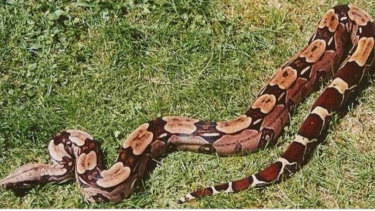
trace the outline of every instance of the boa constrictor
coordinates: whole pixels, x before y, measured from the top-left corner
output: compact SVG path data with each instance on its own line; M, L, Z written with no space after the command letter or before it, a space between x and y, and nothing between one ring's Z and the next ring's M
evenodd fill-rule
M179 200L180 203L199 197L216 194L220 192L237 192L252 187L261 187L292 175L302 166L319 141L333 114L339 111L347 101L349 94L354 92L372 65L375 57L374 47L375 25L369 14L354 6L341 5L328 10L319 23L307 46L282 66L260 92L255 101L246 113L233 120L217 122L209 122L185 117L169 116L158 118L140 126L130 134L124 142L114 165L108 169L104 166L98 145L91 135L83 131L69 130L59 133L49 142L48 149L53 164L27 164L21 167L0 181L2 187L16 189L53 181L64 181L75 177L79 187L89 202L109 201L118 202L131 194L136 186L154 166L155 160L174 150L186 150L205 153L216 153L223 156L253 152L275 142L289 120L289 113L297 104L316 88L322 79L329 77L334 70L339 69L332 81L316 101L293 141L278 160L258 173L236 181L201 189L186 195Z

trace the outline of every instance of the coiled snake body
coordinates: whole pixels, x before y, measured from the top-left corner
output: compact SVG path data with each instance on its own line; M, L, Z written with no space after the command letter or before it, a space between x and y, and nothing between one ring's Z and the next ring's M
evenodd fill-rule
M210 122L178 116L167 116L150 121L140 126L130 134L124 142L114 165L108 169L103 165L100 151L96 142L90 134L77 130L69 130L58 133L48 144L48 150L53 164L27 164L21 167L0 181L2 187L16 189L53 181L64 181L75 177L79 187L89 202L110 201L117 202L130 195L136 186L150 170L155 160L168 153L177 150L185 150L206 153L216 153L223 156L253 152L275 142L289 119L289 112L325 78L329 78L334 70L338 69L332 81L315 102L292 143L278 160L256 174L232 182L201 189L180 198L179 202L183 202L199 197L216 194L220 192L237 192L252 187L261 187L292 175L304 164L310 153L318 143L328 125L331 116L342 109L349 96L359 85L372 66L375 56L374 46L375 32L375 25L370 15L361 9L352 6L340 5L327 11L319 23L307 46L282 66L260 92L248 111L236 119L218 122ZM351 45L350 52L344 51Z

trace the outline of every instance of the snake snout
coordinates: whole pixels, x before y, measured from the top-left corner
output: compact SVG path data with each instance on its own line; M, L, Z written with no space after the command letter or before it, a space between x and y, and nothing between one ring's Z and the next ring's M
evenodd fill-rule
M42 178L43 177L42 172L40 169L45 168L46 164L25 164L27 165L22 166L16 170L16 171L4 178L0 180L0 186L3 188L25 188L30 187L39 182Z

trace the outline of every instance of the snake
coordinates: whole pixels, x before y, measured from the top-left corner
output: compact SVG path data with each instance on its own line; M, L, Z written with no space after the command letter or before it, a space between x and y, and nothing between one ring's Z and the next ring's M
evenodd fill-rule
M124 140L114 164L108 169L103 162L103 154L97 141L87 132L75 129L62 131L53 137L48 144L48 152L53 164L39 163L29 163L18 168L0 181L0 187L8 189L20 189L50 182L64 182L71 179L75 180L86 201L93 203L102 202L119 202L129 197L155 166L156 161L175 151L190 151L202 153L217 154L221 156L242 155L254 152L275 144L282 133L285 126L290 120L290 114L295 107L326 80L332 79L316 100L307 116L301 125L295 137L286 150L276 161L257 173L231 182L199 189L180 198L178 202L183 203L193 199L225 192L234 193L250 188L259 188L288 178L298 171L306 162L314 149L321 141L333 115L343 110L344 106L369 74L375 60L374 40L375 36L375 25L372 18L366 11L352 5L339 5L330 9L323 15L307 45L279 68L261 90L248 110L242 115L230 120L214 122L179 116L169 116L159 117L141 125L128 135Z

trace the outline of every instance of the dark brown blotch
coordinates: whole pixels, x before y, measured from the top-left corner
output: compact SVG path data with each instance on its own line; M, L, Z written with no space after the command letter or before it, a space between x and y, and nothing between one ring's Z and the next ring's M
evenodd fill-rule
M349 87L351 87L354 85L358 84L362 76L364 68L359 66L355 61L351 61L353 62L347 62L343 68L336 74L336 77L340 77L342 79L347 83L348 83Z
M57 145L61 143L63 143L65 146L65 143L69 140L68 138L70 135L71 134L66 131L63 131L59 133L52 138L54 140L54 144Z
M237 143L234 149L234 153L238 153L242 151L242 145L239 143Z
M276 180L281 170L282 166L281 162L276 162L274 163L258 173L256 176L260 181L263 181L268 183L273 181Z
M347 13L349 10L349 9L348 5L336 5L338 6L334 6L333 8L336 14L338 15L340 21L341 16L342 17L347 17Z
M268 85L265 89L263 93L261 94L268 94L276 96L277 99L283 92L284 92L286 91L282 89L277 85L272 85L274 86Z
M298 57L300 58L298 58L292 62L289 66L294 69L299 70L303 69L308 66L310 65L310 64L306 62L304 58Z
M320 116L316 114L309 114L308 116L302 124L298 132L298 134L311 140L311 139L315 139L321 136L321 131L322 131L324 126L323 123L324 123Z
M123 166L130 166L128 167L132 168L136 165L138 158L138 156L134 155L131 148L122 148L119 153L119 155L116 162L121 162L125 165Z
M149 128L148 126L147 130L153 133L154 135L155 133L155 137L157 137L164 133L165 132L164 127L166 124L166 120L165 122L162 118L158 117L160 118L157 118L153 120L148 122L149 124Z
M259 148L264 147L265 147L271 142L275 139L274 138L275 133L273 129L265 128L263 128L261 132L261 135L258 146Z
M317 107L318 106L322 107L328 110L329 113L331 113L336 111L341 108L340 107L344 96L340 93L339 93L337 89L333 88L327 88L318 98L315 102L313 106L313 108Z
M167 149L166 149L167 147L165 142L159 140L155 140L155 141L151 143L150 150L151 153L153 158L157 158L165 154Z
M234 193L247 189L251 184L248 179L249 178L242 178L244 179L237 180L233 182L232 183L232 188Z
M213 191L211 187L207 187L209 188L205 188L199 189L191 193L192 196L198 198L200 197L212 195Z
M282 158L286 159L289 163L297 162L299 164L297 165L301 165L303 163L304 155L306 147L302 144L297 142L292 142L282 156Z
M215 188L217 191L224 191L228 189L229 188L229 184L227 183L223 183L225 184L216 185Z

